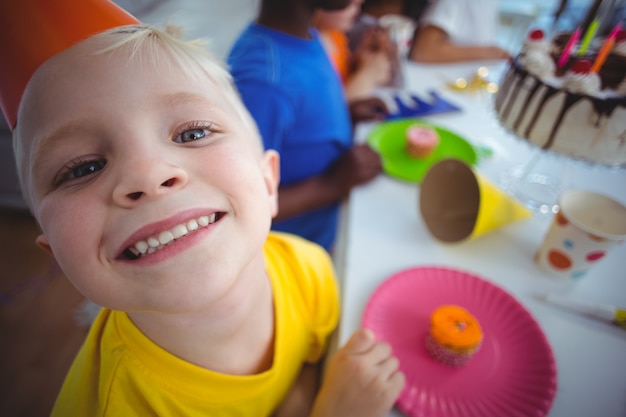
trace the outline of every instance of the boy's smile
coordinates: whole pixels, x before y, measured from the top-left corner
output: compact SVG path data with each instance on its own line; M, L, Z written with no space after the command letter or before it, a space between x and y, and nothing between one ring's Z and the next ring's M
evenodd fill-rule
M262 248L276 209L278 157L274 152L264 152L254 127L243 120L235 99L207 77L186 75L162 50L155 50L155 59L133 56L125 49L93 55L97 40L89 39L54 57L40 68L31 81L24 96L28 104L19 115L25 152L25 171L33 170L32 177L27 178L33 211L43 231L38 243L52 251L69 278L85 295L101 305L126 311L145 310L173 311L197 308L223 296L250 270L263 270Z
M221 219L225 213L219 212L214 212L208 215L203 215L196 217L155 234L151 233L147 238L142 238L127 246L121 253L120 258L124 259L135 260L154 253L161 250L186 236L197 232ZM135 241L134 235L130 240Z

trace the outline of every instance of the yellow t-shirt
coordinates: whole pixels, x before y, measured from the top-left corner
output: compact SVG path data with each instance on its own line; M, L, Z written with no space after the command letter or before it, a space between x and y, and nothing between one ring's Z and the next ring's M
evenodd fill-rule
M337 325L339 314L339 299L335 276L330 258L321 247L294 236L273 232L269 236L264 248L267 271L273 287L276 325L273 365L269 370L255 375L237 376L216 373L187 362L171 354L152 342L133 324L125 313L104 309L96 319L67 376L52 412L53 417L87 416L91 417L150 416L268 416L280 404L297 376L303 363L314 363L319 361L327 347L328 337Z

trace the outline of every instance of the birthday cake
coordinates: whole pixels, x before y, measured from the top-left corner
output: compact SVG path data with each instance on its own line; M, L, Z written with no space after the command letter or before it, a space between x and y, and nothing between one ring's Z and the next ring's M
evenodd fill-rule
M500 122L519 137L538 147L578 159L605 165L626 165L626 82L624 78L626 70L626 41L622 35L613 37L605 52L601 49L579 56L574 41L570 46L544 40L542 31L532 31L519 56L511 61L501 81L495 100L495 109Z

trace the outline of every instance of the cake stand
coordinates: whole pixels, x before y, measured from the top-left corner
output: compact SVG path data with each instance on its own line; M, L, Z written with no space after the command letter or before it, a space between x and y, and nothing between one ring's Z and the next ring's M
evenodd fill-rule
M584 159L580 159L561 153L544 149L532 143L525 138L512 131L499 122L497 115L494 109L494 116L503 131L503 136L507 136L519 146L526 149L520 149L529 155L525 162L500 172L500 187L527 207L538 217L551 216L559 211L559 196L565 189L569 188L574 173L584 170L595 171L599 170L621 172L625 169L626 165L609 165Z
M500 184L502 189L511 195L538 215L551 215L559 211L558 199L559 195L568 185L571 175L571 166L555 155L551 155L536 146L528 145L531 149L529 158L525 163L511 168L502 172L500 176Z

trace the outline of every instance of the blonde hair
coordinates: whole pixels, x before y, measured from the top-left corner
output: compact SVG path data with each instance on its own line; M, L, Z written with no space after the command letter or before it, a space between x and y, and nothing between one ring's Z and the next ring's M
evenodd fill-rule
M134 25L117 27L92 36L100 41L105 46L93 53L98 54L111 53L118 50L131 50L130 59L136 59L140 61L146 61L154 66L159 66L164 56L178 69L182 71L184 75L193 79L211 79L223 92L228 102L235 110L244 123L256 136L258 140L258 146L262 151L262 144L256 124L240 98L230 74L223 63L211 55L204 47L204 42L197 40L183 40L177 27L169 26L162 30L149 25ZM27 151L30 146L21 133L19 117L18 112L18 121L13 133L13 144L20 186L27 205L32 210L33 206L28 183L30 174L24 161L28 155Z

